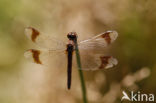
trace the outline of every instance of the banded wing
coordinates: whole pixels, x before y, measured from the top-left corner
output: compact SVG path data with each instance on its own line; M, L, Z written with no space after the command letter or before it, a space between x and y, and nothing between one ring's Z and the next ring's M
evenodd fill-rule
M92 70L105 69L103 68L107 69L113 67L118 63L117 59L113 58L115 57L109 56L105 56L104 53L105 48L109 45L115 41L118 35L119 34L115 31L107 31L105 32L100 34L87 40L82 41L78 44L79 46L80 56L81 58L82 70Z
M100 34L89 39L82 41L77 45L79 45L79 49L88 50L102 50L107 47L107 46L115 41L118 36L118 33L115 31L107 31L105 32Z
M100 55L92 53L85 53L87 54L83 53L83 55L80 51L81 62L82 70L95 70L106 69L111 68L117 65L118 63L117 59L113 58L115 57L110 56Z
M65 50L66 48L66 44L65 43L61 41L56 39L56 38L46 35L43 34L36 29L31 27L27 27L25 30L25 33L28 38L34 43L35 43L41 47L44 48L51 50Z
M59 66L61 64L67 63L66 59L66 55L65 51L60 51L46 50L42 50L31 49L27 50L24 54L24 56L30 61L34 63L48 66L53 65L57 65Z
M41 47L41 48L45 48L43 50L39 50L33 49L27 50L24 54L24 55L28 60L37 64L47 65L51 65L53 62L53 64L57 64L61 62L60 58L67 60L65 59L66 57L66 52L65 54L66 49L66 45L65 43L54 38L50 36L46 35L44 35L40 32L34 28L30 27L28 27L25 29L25 33L28 38L34 43Z

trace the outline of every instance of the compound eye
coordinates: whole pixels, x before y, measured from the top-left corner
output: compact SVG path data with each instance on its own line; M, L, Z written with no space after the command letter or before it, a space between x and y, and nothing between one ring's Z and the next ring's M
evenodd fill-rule
M68 38L71 36L68 34L67 37Z
M71 33L68 33L67 36L69 38L71 38L72 34L71 36Z

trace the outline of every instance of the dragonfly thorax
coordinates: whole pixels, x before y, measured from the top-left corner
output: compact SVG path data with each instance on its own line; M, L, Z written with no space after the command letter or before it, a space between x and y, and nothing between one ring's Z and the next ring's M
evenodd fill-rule
M71 51L71 53L74 49L74 45L72 44L67 44L67 52Z

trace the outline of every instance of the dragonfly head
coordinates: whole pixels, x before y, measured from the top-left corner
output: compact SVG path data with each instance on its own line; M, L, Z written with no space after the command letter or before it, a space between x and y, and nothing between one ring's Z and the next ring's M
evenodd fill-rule
M67 38L70 40L76 40L77 38L77 33L75 32L70 32L67 34Z

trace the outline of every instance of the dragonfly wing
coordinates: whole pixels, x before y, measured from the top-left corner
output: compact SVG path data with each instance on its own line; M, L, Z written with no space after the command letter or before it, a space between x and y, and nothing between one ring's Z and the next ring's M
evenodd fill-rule
M47 48L53 50L64 50L66 48L66 44L65 43L54 38L50 36L46 35L44 35L34 28L30 27L28 27L25 29L25 33L28 38L33 42L37 44L41 47L43 48Z
M118 63L117 59L113 58L115 57L109 56L105 56L98 54L86 52L86 53L83 52L82 54L80 50L80 54L81 62L82 70L95 70L106 69L111 68L117 65Z
M80 56L81 58L82 70L90 70L107 69L113 67L118 63L117 59L113 58L115 57L109 56L104 56L104 51L107 46L115 41L118 35L119 34L115 31L107 31L105 32L100 34L87 40L82 41L78 44L79 46Z
M106 47L110 44L114 42L118 36L118 33L115 31L107 31L103 33L102 33L87 40L82 41L77 45L79 45L79 49L87 50L91 51L89 50L96 50L94 49L99 50L104 49Z
M43 51L34 49L30 49L28 50L24 53L24 56L30 61L37 64L46 65L50 65L48 66L52 65L52 63L60 65L60 63L63 64L61 62L63 58L63 62L67 61L66 60L66 55L65 51L55 51L41 50Z

